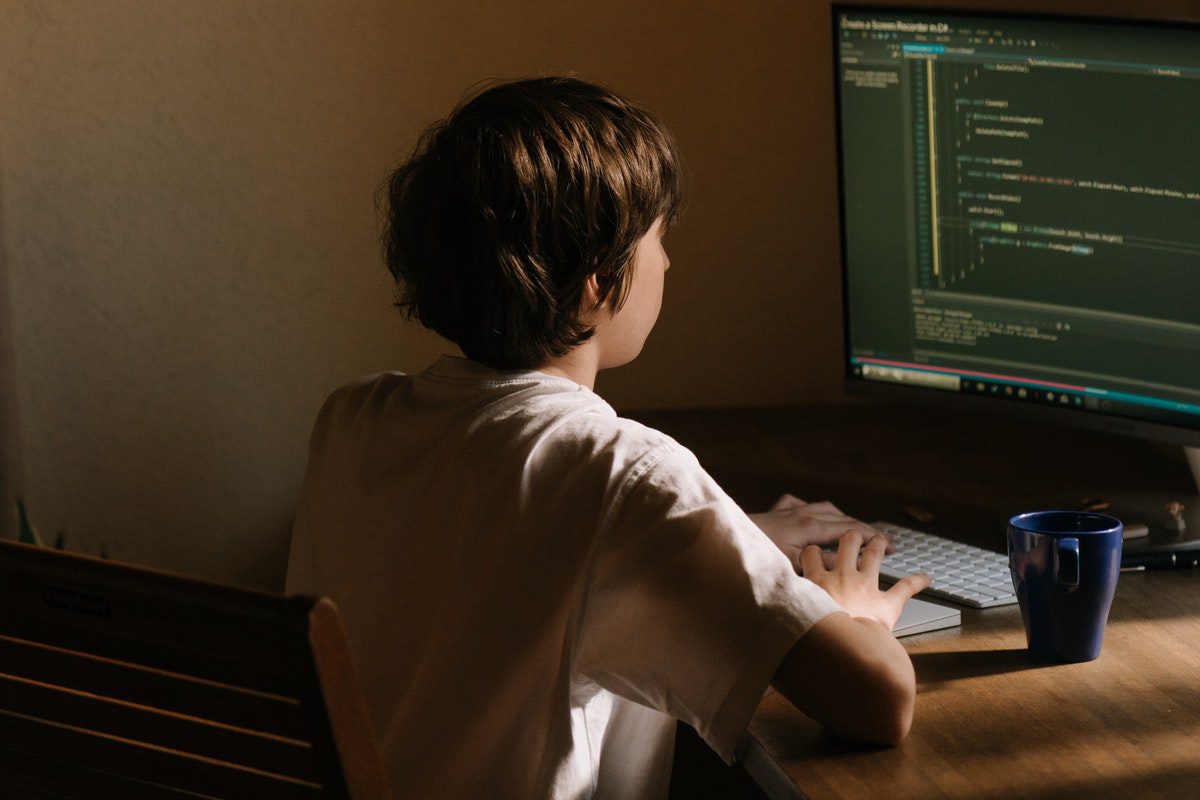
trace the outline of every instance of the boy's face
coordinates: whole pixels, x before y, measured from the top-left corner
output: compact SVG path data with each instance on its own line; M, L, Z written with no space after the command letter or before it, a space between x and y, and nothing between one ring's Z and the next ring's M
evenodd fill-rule
M640 352L659 315L663 295L665 274L671 265L661 241L662 218L659 218L638 243L633 258L626 301L614 315L600 314L594 338L600 346L600 369L615 367L631 362Z

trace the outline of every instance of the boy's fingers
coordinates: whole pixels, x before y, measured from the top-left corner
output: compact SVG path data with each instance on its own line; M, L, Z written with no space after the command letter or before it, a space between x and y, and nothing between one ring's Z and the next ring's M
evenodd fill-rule
M860 570L874 574L878 574L886 551L886 541L881 536L877 536L869 541L863 549Z
M801 550L799 559L801 571L804 575L809 576L822 573L826 570L826 566L820 546L815 545L808 545Z
M839 533L852 529L859 531L863 538L864 542L869 542L877 538L881 538L885 541L887 548L887 553L895 553L895 548L891 538L884 532L868 524L855 519L840 515L834 516L813 516L826 526L835 530ZM831 540L835 537L831 536Z
M807 505L804 501L790 494L783 494L770 509L773 511L782 510L790 508L801 508Z
M857 564L864 537L857 531L852 529L845 532L840 538L836 561L837 568L846 571L853 571L857 569Z
M885 543L885 552L888 554L894 554L896 550L893 539L888 534L873 528L871 529L876 532L876 537L882 539Z
M813 503L807 504L812 512L838 518L847 519L841 510L837 508L834 504L829 501L820 501Z
M865 540L868 544L877 539L882 539L886 547L886 552L890 554L895 552L895 546L890 536L886 533L868 524L856 521L861 527Z
M899 598L905 602L916 594L930 586L931 580L929 575L922 573L918 573L903 577L887 590L886 594Z

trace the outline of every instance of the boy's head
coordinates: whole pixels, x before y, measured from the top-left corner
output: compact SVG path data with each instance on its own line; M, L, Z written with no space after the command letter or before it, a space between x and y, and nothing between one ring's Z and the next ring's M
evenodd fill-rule
M585 287L593 274L596 304L616 312L625 300L635 246L660 218L664 228L674 222L681 200L680 166L673 142L665 128L645 109L600 87L572 78L544 78L494 85L465 102L423 134L412 157L393 174L388 185L387 224L384 237L387 264L400 288L399 307L428 327L458 344L468 357L496 368L528 368L565 354L590 338L593 328L586 323Z

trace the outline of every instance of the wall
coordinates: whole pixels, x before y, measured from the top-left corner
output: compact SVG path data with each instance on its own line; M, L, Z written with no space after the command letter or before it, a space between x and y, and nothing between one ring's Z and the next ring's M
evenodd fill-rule
M13 537L17 529L17 516L14 500L18 494L21 481L19 428L14 366L7 264L4 242L0 238L0 537ZM0 204L0 231L4 220L2 204Z
M637 363L603 376L598 389L621 408L789 404L838 397L838 306L828 8L820 0L643 3L626 0L259 2L240 0L7 2L0 18L0 218L1 313L0 362L0 398L16 397L0 415L2 477L18 474L36 522L84 550L251 585L279 586L309 425L328 390L357 375L381 369L418 370L443 350L437 339L398 319L376 244L375 188L427 124L447 111L467 88L483 79L572 70L605 83L654 107L675 132L689 166L689 201L683 221L667 242L673 265L660 325ZM12 331L12 369L4 370L4 327ZM1167 5L1194 14L1195 2Z
M668 243L673 263L661 325L640 361L603 379L599 389L620 408L784 403L836 394L836 366L830 361L836 284L827 205L832 197L828 131L808 135L814 94L827 93L827 67L811 48L795 46L817 19L816 5L795 2L679 3L653 9L637 2L244 2L77 1L11 3L0 18L0 221L9 288L23 487L36 523L80 549L261 587L279 584L310 423L327 391L354 376L381 369L419 369L443 350L439 341L399 319L378 254L374 189L423 129L480 79L572 70L646 102L675 130L689 166L690 198L685 218Z

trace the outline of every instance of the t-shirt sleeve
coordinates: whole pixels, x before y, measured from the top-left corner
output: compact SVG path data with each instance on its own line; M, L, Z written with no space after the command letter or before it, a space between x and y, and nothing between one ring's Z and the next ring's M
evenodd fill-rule
M598 540L579 638L575 672L621 696L663 711L692 725L717 753L729 762L768 683L789 649L811 626L840 607L822 588L797 575L791 562L704 471L689 450L673 443L661 444L640 460L621 482Z

